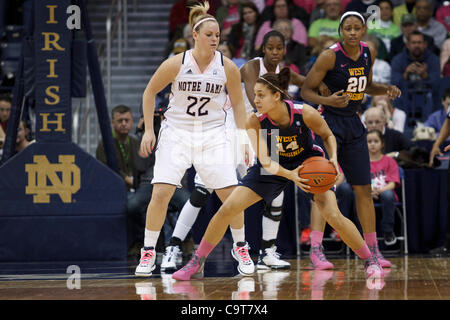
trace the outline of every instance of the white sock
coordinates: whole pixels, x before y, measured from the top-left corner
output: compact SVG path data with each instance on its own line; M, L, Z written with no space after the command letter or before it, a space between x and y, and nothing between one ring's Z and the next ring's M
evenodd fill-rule
M175 228L172 237L176 237L183 241L184 241L187 235L191 229L196 220L199 213L201 209L200 207L194 207L189 200L187 201L181 211L177 220Z
M233 229L230 225L230 229L232 236L234 244L235 243L241 242L245 242L245 227L243 226L242 228L238 229Z
M151 247L156 248L157 241L159 237L160 231L153 231L146 229L145 230L144 243L144 247Z

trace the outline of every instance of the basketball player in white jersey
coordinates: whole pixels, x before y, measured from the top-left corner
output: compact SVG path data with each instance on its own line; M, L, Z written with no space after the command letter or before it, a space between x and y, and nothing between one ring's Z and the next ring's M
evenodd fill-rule
M204 205L213 191L211 188L206 188L198 172L194 179L195 186L188 201L184 205L179 215L171 238L163 256L161 264L161 272L170 273L178 270L177 266L181 264L181 244L186 238L196 220L201 209ZM233 241L233 247L231 254L235 260L239 263L237 268L240 273L244 275L252 274L255 268L252 260L248 258L248 254L249 246L245 239L245 228L240 216L237 220L230 224L230 229ZM236 127L231 103L228 98L224 110L226 113L226 119L225 126L227 139L231 146L230 151L232 154L235 162L237 178L239 179L245 175L248 165L245 158L246 152L242 149L245 145L240 146L237 137Z
M166 214L169 201L187 169L193 165L206 187L213 189L222 201L229 196L237 184L234 162L229 151L230 146L226 138L224 108L227 98L226 89L231 102L237 129L244 135L245 121L245 105L240 84L240 72L234 63L216 50L220 39L219 25L214 17L208 14L209 2L191 7L189 19L195 44L193 49L174 56L163 62L152 77L143 94L143 105L145 128L140 151L142 156L147 156L155 150L155 161L152 196L147 211L144 246L141 250L141 260L134 273L138 276L150 276L155 268L156 253L155 248ZM168 108L165 114L166 121L162 122L157 144L153 130L153 120L155 95L172 82L172 92ZM244 247L240 254L250 259ZM241 219L243 227L244 216L242 212Z

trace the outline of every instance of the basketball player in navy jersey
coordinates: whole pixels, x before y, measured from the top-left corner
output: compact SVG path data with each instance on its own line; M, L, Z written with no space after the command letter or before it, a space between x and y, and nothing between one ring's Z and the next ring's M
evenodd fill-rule
M188 280L203 277L203 271L206 258L223 237L227 228L233 217L259 201L263 200L267 203L271 203L285 188L292 181L304 191L308 192L309 186L305 184L308 180L299 177L298 172L303 162L310 157L323 155L323 151L313 144L311 130L322 138L332 164L338 171L336 140L328 126L317 110L310 106L303 104L295 104L291 101L284 100L289 82L290 72L288 68L283 68L279 74L268 73L258 78L254 88L255 96L255 104L259 114L252 113L247 117L246 127L253 149L257 152L258 162L249 169L247 175L239 182L239 186L234 190L211 220L201 242L192 259L181 269L173 274L172 278L179 280ZM365 260L366 273L368 277L382 277L384 273L375 255L371 253L354 224L340 213L333 190L329 190L323 193L312 195L320 211L329 224L338 231L344 241L360 257Z
M347 180L352 186L355 192L358 217L362 226L365 240L370 249L377 257L382 267L390 267L391 263L383 257L379 251L376 233L375 211L371 194L370 163L366 138L366 131L356 111L366 93L370 95L388 95L393 100L401 95L401 91L395 86L380 84L372 82L372 68L375 58L374 51L361 41L366 29L365 21L362 15L354 11L350 11L343 14L340 20L339 32L343 35L343 41L335 44L320 54L307 76L301 94L304 100L313 103L322 105L324 118L335 136L338 144L338 159ZM320 96L317 92L319 84L323 81L331 91L332 95L326 97Z

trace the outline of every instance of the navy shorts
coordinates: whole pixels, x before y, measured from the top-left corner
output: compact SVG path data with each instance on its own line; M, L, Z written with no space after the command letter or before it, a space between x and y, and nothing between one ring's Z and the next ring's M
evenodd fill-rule
M238 185L248 187L261 197L267 204L271 204L274 199L284 190L291 181L291 180L285 178L277 175L273 175L268 172L258 164L256 164L248 169L246 175L238 183ZM313 156L323 156L322 152L315 150L303 155L302 160L282 165L285 169L292 170L298 167L306 159ZM312 200L314 195L310 193L306 193L304 194Z
M323 116L336 138L338 147L338 162L342 169L348 183L352 185L364 185L371 184L370 165L370 161L366 136L366 129L363 125L358 115L350 117L339 116L327 113Z

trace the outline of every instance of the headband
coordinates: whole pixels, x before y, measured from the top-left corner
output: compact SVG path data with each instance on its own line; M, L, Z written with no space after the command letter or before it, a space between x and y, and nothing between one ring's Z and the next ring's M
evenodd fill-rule
M194 26L192 30L194 31L200 24L204 22L209 20L213 20L217 22L217 20L215 18L209 17L208 18L202 19L197 22Z
M292 98L286 91L281 89L277 86L272 83L266 79L262 77L257 78L263 80L267 83L272 86L281 93L288 97L289 99L293 99Z
M363 16L358 12L354 11L350 11L346 12L341 16L339 25L338 29L338 33L340 37L340 28L343 21L346 17L351 16L355 16L361 19L361 20L364 26L365 24L365 20Z

